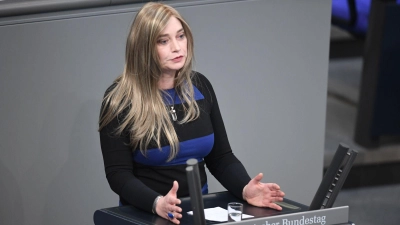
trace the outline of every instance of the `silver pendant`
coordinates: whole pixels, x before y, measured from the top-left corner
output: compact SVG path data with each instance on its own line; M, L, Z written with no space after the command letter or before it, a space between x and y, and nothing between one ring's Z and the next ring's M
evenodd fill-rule
M177 121L177 117L176 112L174 109L174 106L171 106L171 110L169 111L171 115L173 121Z

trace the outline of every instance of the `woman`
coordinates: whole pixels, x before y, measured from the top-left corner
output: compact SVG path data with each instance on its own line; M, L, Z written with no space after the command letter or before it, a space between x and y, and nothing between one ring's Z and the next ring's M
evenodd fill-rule
M235 196L246 200L249 204L282 210L275 202L283 200L284 194L278 185L273 183L261 183L262 173L258 174L255 178L251 179L242 164L234 155L230 147L214 91L209 81L201 74L192 70L193 54L193 38L190 28L176 10L169 6L159 3L147 3L138 13L133 23L127 40L125 66L123 72L107 90L103 102L99 124L101 144L107 179L113 191L118 194L122 205L129 204L158 215L177 224L182 217L179 197L189 196L185 170L187 159L194 158L198 159L203 194L208 193L205 165L221 184Z

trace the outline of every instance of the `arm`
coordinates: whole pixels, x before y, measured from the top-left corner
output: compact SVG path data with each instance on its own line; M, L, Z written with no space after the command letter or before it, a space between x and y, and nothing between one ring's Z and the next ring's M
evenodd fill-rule
M106 176L110 186L113 191L130 204L149 212L152 212L153 201L159 194L146 186L138 179L134 176L133 171L132 149L129 145L130 142L128 133L118 136L113 133L119 124L118 118L114 118L111 122L100 131L100 139Z
M174 212L174 218L170 221L179 225L179 219L182 218L181 211L183 210L179 207L180 201L177 197L178 183L175 181L171 186L171 190L164 196L160 196L160 194L148 187L133 174L133 168L132 149L129 144L130 140L129 133L125 132L121 135L115 135L115 130L119 125L119 119L123 118L122 114L121 116L115 118L100 131L100 138L106 176L110 186L113 191L130 204L145 211L154 213L166 219L169 219L167 213L170 212Z
M210 115L213 126L215 140L213 148L209 155L205 157L205 162L211 174L229 191L238 198L242 198L242 193L245 186L251 179L247 173L243 165L236 157L233 153L229 143L225 128L218 104L216 96L211 84L203 75L199 75L199 79L201 82L202 93L209 102L211 106Z
M205 159L205 160L210 171L223 186L238 198L246 200L250 204L256 206L273 208L278 210L282 210L282 208L273 202L279 201L283 201L284 194L276 183L262 183L261 180L264 174L260 173L252 179L250 178L241 162L233 154L229 143L224 125L215 94L209 81L204 78L206 86L208 88L212 102L212 106L210 115L212 120L214 130L215 140L214 146L210 154Z

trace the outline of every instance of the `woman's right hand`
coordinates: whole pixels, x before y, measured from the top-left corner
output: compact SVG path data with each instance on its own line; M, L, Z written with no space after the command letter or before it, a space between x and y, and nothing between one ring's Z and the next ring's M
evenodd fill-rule
M158 200L156 207L156 212L159 216L171 221L172 222L176 224L180 224L179 218L180 220L182 217L182 213L181 215L182 209L177 205L181 204L181 200L177 198L177 193L179 186L177 181L174 181L171 189L168 193L168 194ZM173 215L173 218L171 219L168 214Z

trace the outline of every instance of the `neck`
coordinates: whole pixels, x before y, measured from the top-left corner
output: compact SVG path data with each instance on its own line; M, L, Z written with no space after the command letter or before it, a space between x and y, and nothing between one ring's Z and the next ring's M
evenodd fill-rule
M167 74L163 74L158 82L158 85L159 89L163 89L164 90L166 89L170 89L174 88L175 84L175 75Z

